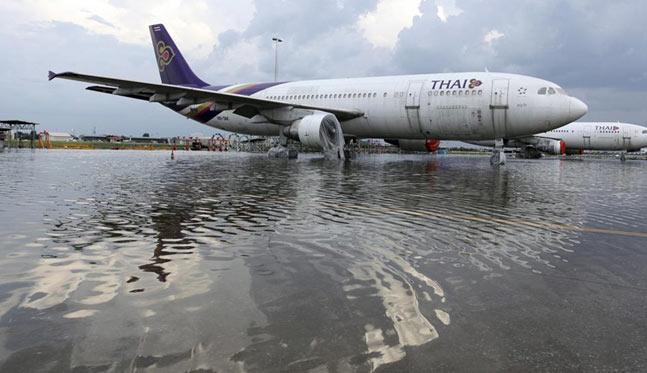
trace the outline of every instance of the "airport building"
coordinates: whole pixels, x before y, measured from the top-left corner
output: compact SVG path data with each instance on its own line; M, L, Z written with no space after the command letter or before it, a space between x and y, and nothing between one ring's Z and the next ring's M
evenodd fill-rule
M49 135L50 141L59 142L72 141L76 138L69 133L63 132L49 132Z

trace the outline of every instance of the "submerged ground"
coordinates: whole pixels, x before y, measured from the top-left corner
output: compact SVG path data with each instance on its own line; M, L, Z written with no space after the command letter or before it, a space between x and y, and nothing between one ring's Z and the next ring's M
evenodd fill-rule
M573 159L513 160L502 169L491 168L486 157L365 155L349 163L327 162L307 155L298 161L268 160L264 155L180 152L172 162L167 152L107 151L9 151L0 156L0 371L188 371L195 370L267 372L272 371L422 371L437 370L522 371L533 370L638 371L647 369L647 193L647 162Z

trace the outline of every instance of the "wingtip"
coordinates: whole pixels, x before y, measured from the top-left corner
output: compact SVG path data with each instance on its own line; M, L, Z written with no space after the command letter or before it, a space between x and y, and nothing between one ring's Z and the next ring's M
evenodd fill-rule
M48 80L50 81L55 78L56 78L57 74L52 71L49 71L48 74Z

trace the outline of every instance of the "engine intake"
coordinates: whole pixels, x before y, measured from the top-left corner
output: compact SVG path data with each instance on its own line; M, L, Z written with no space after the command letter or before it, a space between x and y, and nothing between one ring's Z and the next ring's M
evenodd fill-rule
M294 122L288 127L284 128L283 134L287 137L300 142L306 146L317 148L323 152L325 157L331 159L344 159L344 139L342 129L340 124L336 117L332 114L323 112L316 112L300 119Z

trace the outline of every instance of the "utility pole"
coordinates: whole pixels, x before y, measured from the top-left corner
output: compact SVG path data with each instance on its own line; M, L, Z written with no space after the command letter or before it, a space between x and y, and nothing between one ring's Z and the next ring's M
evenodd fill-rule
M272 40L274 42L275 52L274 71L274 81L276 82L278 79L278 45L283 42L283 40L277 37L273 37Z

